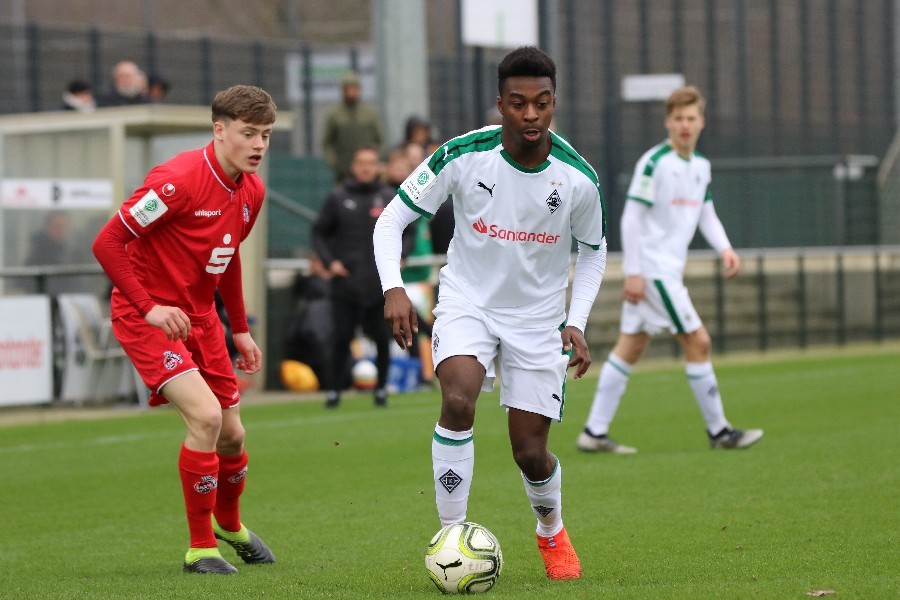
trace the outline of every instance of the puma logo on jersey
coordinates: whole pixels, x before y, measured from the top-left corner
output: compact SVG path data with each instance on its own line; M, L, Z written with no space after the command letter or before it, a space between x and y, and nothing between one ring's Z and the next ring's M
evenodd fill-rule
M225 246L213 248L212 252L205 269L209 274L219 274L224 273L234 254L237 248L227 246L230 242L232 238L230 234L226 234L223 238L223 243Z
M480 180L478 183L478 187L482 188L487 191L488 191L492 198L493 194L493 188L497 185L495 184L489 188L482 182Z

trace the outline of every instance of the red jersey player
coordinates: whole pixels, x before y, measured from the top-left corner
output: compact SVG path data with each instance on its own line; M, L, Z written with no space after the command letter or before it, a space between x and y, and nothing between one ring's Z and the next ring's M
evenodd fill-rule
M219 554L216 537L229 543L246 563L274 563L275 558L264 542L241 523L238 509L248 464L238 404L240 393L215 307L214 292L219 289L232 325L234 343L241 356L235 363L248 375L261 368L261 352L250 335L243 300L239 246L252 229L263 202L264 188L257 172L268 147L277 109L270 95L258 87L237 85L218 93L212 103L213 139L206 148L185 152L152 169L141 186L102 229L93 244L93 252L115 286L111 298L113 331L151 391L150 405L172 404L186 423L187 433L178 459L191 542L182 567L185 572L230 574L238 571Z

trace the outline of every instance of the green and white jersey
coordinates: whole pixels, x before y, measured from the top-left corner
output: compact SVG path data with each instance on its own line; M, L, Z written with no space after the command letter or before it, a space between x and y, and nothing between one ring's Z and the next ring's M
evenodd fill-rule
M440 271L440 298L461 298L500 317L509 316L508 321L538 323L564 321L572 238L597 249L605 238L605 213L597 176L593 168L561 137L552 134L552 150L546 161L536 168L526 168L516 163L502 147L500 126L489 126L452 139L441 146L417 168L399 188L398 195L408 207L429 219L452 193L455 222L454 234L447 253L447 264Z
M648 151L638 160L626 199L644 204L651 208L646 212L642 222L640 239L641 273L645 278L658 279L682 279L689 246L697 229L704 203L713 200L710 193L711 169L709 160L695 152L689 159L681 158L666 140Z

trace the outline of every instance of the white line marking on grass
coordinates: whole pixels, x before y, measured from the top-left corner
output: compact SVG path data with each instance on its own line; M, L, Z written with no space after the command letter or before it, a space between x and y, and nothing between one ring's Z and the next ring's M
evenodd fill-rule
M376 420L388 418L392 419L399 415L412 415L436 412L436 407L430 406L399 407L362 413L338 413L309 417L299 417L292 419L278 419L244 422L245 426L250 433L260 429L275 429L287 427L317 426L322 424L348 422L362 420ZM45 451L112 445L122 443L132 443L172 436L173 431L151 432L100 436L95 438L77 441L37 443L29 443L0 449L0 456Z

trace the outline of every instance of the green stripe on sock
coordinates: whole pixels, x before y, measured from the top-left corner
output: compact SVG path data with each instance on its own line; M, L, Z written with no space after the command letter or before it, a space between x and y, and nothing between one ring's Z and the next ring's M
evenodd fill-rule
M534 487L539 487L543 486L547 484L552 480L556 473L559 467L559 461L557 457L553 470L548 478L542 481L538 482L534 482L525 477L525 479L528 483Z
M461 440L457 440L445 437L440 435L435 431L433 435L433 439L439 443L443 445L452 446L461 446L466 444L472 441L474 436L473 435Z
M612 367L623 375L627 377L630 377L630 372L625 370L619 365L612 361L608 359L606 362Z

